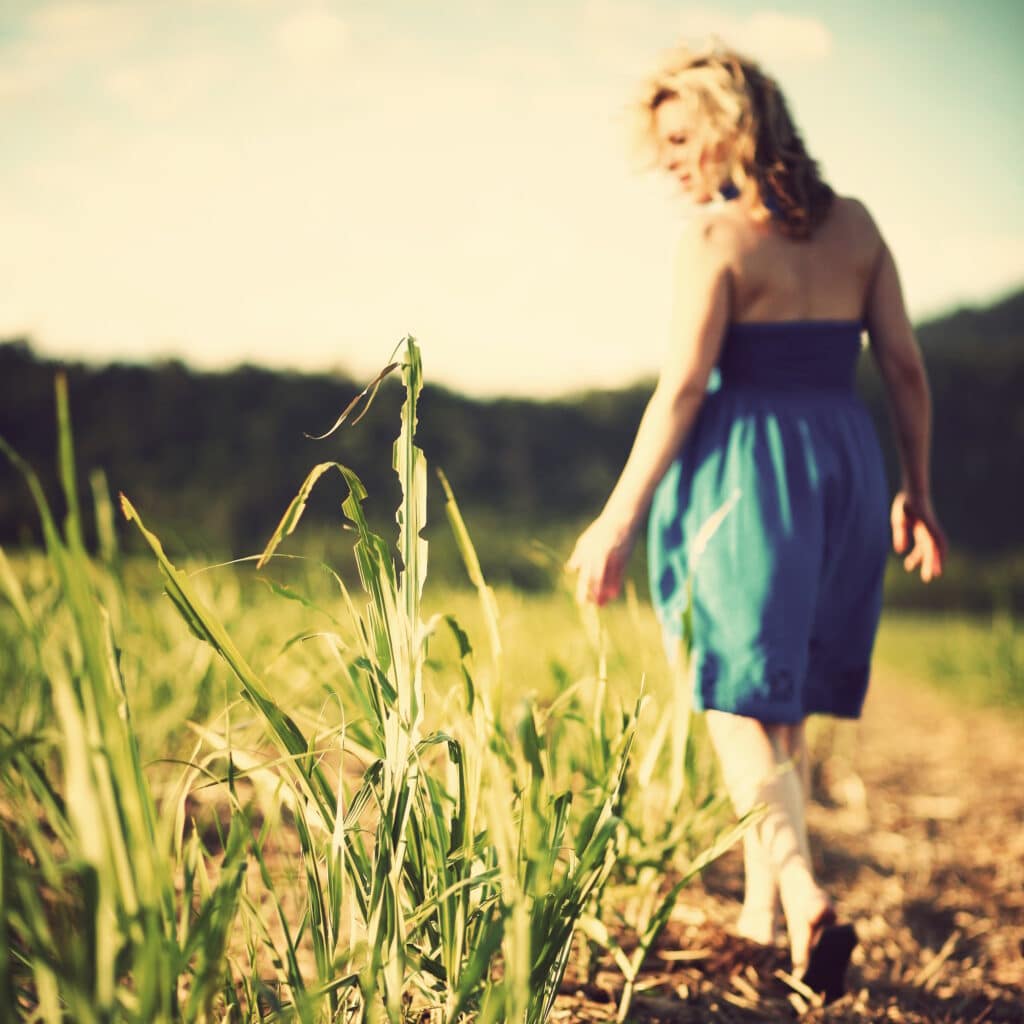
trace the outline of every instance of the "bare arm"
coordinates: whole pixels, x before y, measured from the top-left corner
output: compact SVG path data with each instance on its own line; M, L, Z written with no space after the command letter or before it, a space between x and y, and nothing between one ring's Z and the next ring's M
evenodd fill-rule
M715 243L713 223L702 219L689 228L681 241L676 265L674 311L668 357L642 418L628 460L600 516L579 538L567 567L579 571L577 596L603 603L618 593L632 546L642 524L657 485L682 446L704 398L708 379L718 357L729 317L729 271L719 243Z
M911 571L920 564L925 581L940 574L946 543L932 504L930 470L932 410L930 392L922 356L907 314L895 261L887 245L880 239L881 247L867 301L866 318L872 352L884 384L891 417L895 430L901 468L902 486L893 503L892 520L894 547L901 552L906 548L909 536L913 536L914 546L904 563Z
M903 488L915 499L931 498L929 459L931 435L931 399L923 360L906 312L895 260L883 241L868 299L866 320L871 343L871 351L883 381L896 434L901 466Z

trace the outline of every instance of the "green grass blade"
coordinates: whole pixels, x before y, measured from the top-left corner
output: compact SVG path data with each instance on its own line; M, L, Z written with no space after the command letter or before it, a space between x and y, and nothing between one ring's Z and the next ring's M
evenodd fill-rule
M309 794L325 822L332 822L335 800L333 789L321 770L308 758L308 745L304 736L290 715L284 712L274 700L265 685L245 659L219 620L199 598L187 576L175 567L167 557L158 538L146 528L139 515L127 498L121 494L121 506L127 520L134 522L156 558L164 579L166 590L191 627L223 657L242 686L244 695L261 713L269 725L272 737L280 744L284 752L296 758Z
M92 494L98 545L102 561L115 572L119 572L119 552L115 524L115 513L106 476L102 469L97 468L90 474L89 481Z
M66 535L69 547L74 551L84 551L81 510L79 503L66 375L61 372L55 377L55 385L58 428L58 452L59 474L67 507L66 526Z
M490 644L493 662L497 667L501 657L501 643L498 606L493 590L486 583L476 551L448 480L442 470L438 469L437 473L446 497L446 513L468 576L478 593Z

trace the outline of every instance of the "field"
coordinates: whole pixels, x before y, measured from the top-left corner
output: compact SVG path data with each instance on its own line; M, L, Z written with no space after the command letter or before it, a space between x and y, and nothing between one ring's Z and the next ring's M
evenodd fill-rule
M487 587L454 501L447 509L468 573L465 587L431 587L420 532L426 467L413 442L419 366L412 359L396 465L404 487L394 571L391 539L377 539L363 520L357 481L345 511L349 525L313 560L290 557L286 537L302 513L301 494L264 552L266 566L176 567L157 541L159 512L122 505L152 557L124 559L114 538L114 508L97 479L98 555L85 554L74 497L63 530L50 523L47 553L21 553L0 562L0 677L4 685L0 865L5 945L0 1001L18 1019L91 1021L592 1020L815 1020L1018 1021L1024 992L1024 833L1016 764L1024 725L1024 642L1008 608L991 617L888 615L881 635L868 713L858 725L814 725L814 833L822 874L860 930L848 996L825 1012L783 983L780 952L745 948L727 932L740 890L737 832L696 719L665 662L652 614L636 593L600 614L578 610L564 587L540 595ZM65 405L62 468L68 495L77 495Z

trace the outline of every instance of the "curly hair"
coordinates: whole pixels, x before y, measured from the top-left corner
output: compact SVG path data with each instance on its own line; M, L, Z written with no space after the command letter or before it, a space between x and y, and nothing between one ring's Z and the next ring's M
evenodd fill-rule
M791 238L808 238L826 218L835 193L822 179L817 163L810 157L790 115L787 103L776 81L751 60L718 44L698 53L684 47L670 52L656 72L646 81L635 106L639 143L643 149L656 150L655 111L660 104L675 97L688 104L709 163L704 172L706 188L713 193L732 185L749 200L756 219L767 220L774 212L781 231Z

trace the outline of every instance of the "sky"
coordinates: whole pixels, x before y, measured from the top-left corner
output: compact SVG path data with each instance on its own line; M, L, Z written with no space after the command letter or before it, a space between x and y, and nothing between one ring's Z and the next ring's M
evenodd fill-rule
M669 46L717 37L758 59L780 82L809 149L834 187L867 203L897 258L911 315L919 321L963 304L984 304L1024 284L1024 134L1019 129L1024 100L1024 4L1016 0L897 0L688 3L636 0L0 0L0 338L24 336L43 354L96 361L180 358L203 369L251 363L370 376L386 362L398 340L411 332L421 344L427 380L475 394L551 396L592 387L617 387L657 373L668 343L672 253L691 209L669 180L638 171L630 159L624 111L638 84Z

